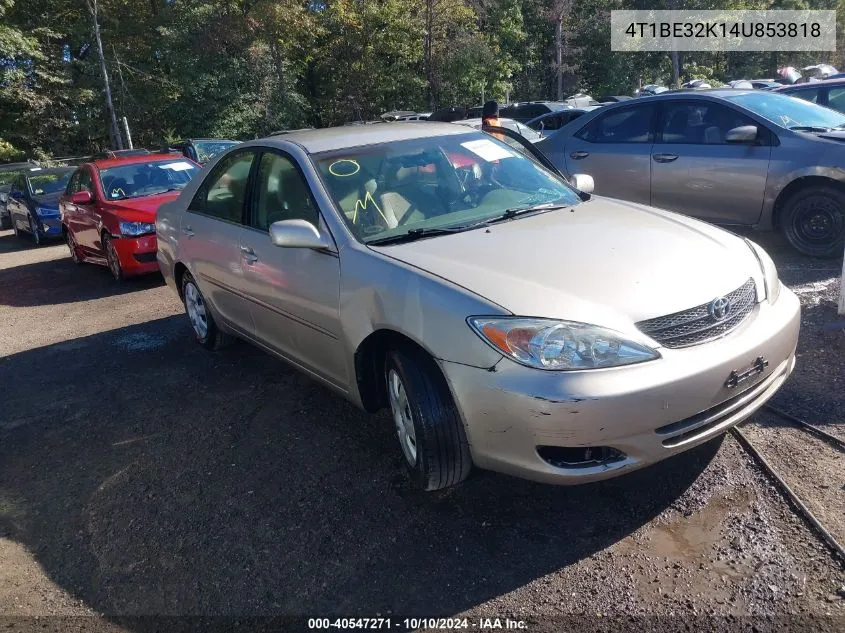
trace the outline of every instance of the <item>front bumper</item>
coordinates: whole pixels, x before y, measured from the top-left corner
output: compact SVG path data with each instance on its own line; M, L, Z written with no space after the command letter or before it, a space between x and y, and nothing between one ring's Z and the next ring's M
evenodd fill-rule
M774 306L762 301L739 327L721 339L682 349L660 349L662 359L625 367L575 372L549 372L531 369L503 358L491 371L444 361L440 363L464 420L474 463L481 467L547 483L576 484L605 479L655 463L711 439L751 415L775 393L793 370L800 322L800 305L796 296L785 287ZM561 467L559 460L547 461L549 452L560 452L559 447L578 449L586 447L609 449L609 458L597 464L594 460L581 465ZM730 374L750 366L760 356L769 362L767 368L733 389L725 385Z
M159 272L159 268L156 255L157 251L157 240L155 234L138 237L125 237L113 238L112 242L117 253L124 275L133 276Z
M63 236L61 218L58 214L54 216L37 216L37 228L41 236L48 238L59 238Z

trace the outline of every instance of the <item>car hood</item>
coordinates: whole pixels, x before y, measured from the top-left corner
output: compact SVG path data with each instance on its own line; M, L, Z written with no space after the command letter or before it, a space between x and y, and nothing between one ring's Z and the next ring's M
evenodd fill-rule
M33 197L33 201L36 206L46 209L55 210L58 214L59 207L59 203L62 192L57 192L59 193Z
M106 201L105 207L124 221L154 223L157 211L161 205L174 200L179 197L180 192L176 191L152 196L147 196L122 200Z
M826 132L821 132L813 133L817 136L821 138L842 142L845 142L845 130L833 130Z
M758 260L741 238L710 225L680 215L632 203L596 197L573 208L546 212L460 233L372 249L461 286L518 315L556 318L592 323L624 331L634 331L633 323L699 306L734 290L753 276L762 295L763 281Z

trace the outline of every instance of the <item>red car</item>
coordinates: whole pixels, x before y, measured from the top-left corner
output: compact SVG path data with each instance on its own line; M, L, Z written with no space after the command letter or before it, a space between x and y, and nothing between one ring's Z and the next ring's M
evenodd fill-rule
M176 199L183 188L200 169L199 165L181 155L169 154L150 154L97 160L80 166L71 178L64 195L59 199L62 227L74 263L87 262L107 266L116 280L159 271L156 255L157 249L155 230L156 212L161 205Z

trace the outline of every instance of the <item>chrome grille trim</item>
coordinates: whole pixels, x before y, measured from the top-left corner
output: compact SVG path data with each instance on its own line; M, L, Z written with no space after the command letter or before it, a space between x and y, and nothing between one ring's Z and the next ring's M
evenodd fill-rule
M709 302L690 309L664 316L642 321L636 324L639 330L664 346L670 348L679 348L703 343L725 335L736 327L750 315L757 302L756 287L752 277L741 286L724 297L730 301L731 311L727 318L718 320L711 316L709 310Z

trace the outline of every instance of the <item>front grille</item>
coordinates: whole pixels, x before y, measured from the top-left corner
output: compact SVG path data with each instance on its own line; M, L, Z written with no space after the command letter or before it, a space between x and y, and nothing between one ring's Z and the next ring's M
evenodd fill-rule
M719 320L710 314L710 303L706 303L687 310L637 323L637 327L644 333L667 348L679 348L702 343L723 336L739 325L752 311L756 303L756 287L753 279L749 279L745 284L724 297L730 302L730 310L726 318Z

